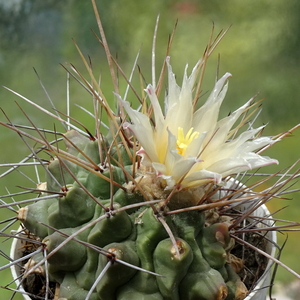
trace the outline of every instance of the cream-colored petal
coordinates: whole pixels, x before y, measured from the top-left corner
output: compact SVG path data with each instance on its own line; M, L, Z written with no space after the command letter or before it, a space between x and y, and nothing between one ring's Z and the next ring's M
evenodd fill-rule
M208 131L212 132L210 136L214 133L219 114L219 110L227 92L228 86L228 82L226 83L227 79L232 75L230 73L226 73L216 84L212 92L203 106L201 107L194 113L193 118L192 126L194 127L196 131L201 132Z
M130 118L133 123L134 124L138 124L142 126L148 130L152 129L148 116L131 108L129 102L121 100L121 102L126 111Z
M260 156L254 153L253 154L257 157L250 158L246 158L248 162L251 166L251 170L252 169L258 168L273 164L279 164L278 160L270 158L271 157L264 156Z
M170 64L170 57L167 57L166 60L167 67L168 73L168 94L166 95L165 102L165 115L167 116L169 112L169 111L178 101L178 96L180 92L180 87L177 85L176 80L175 74L172 72L172 68Z
M189 144L187 148L185 153L185 157L198 157L201 152L201 151L203 147L203 142L206 136L207 132L203 132Z
M222 160L216 162L211 166L209 168L210 171L218 172L224 176L235 174L256 168L272 164L277 164L278 162L277 160L271 159L267 157L260 156L254 153L249 153L246 157L246 155L239 157L233 157Z
M155 121L156 126L162 126L164 121L164 117L157 97L154 89L152 85L148 85L146 89L145 90L151 102L154 113Z
M167 172L166 165L162 163L154 162L153 161L152 166L155 170L156 171L158 176L162 176L163 174L167 174Z
M142 160L141 161L144 166L151 167L152 165L152 161L145 150L142 148L135 153L140 156L141 156Z
M268 145L272 145L276 141L268 137L260 137L258 138L257 138L252 141L245 142L243 145L238 148L237 147L237 151L250 152L260 149L265 146Z
M185 130L183 131L188 131L192 126L192 120L191 116L193 115L193 96L192 92L193 88L193 80L191 80L191 78L187 76L187 71L188 65L186 65L182 86L179 96L179 106L178 108L177 117L181 119L182 123L181 127Z
M206 167L216 161L220 161L220 160L228 158L236 155L240 155L241 152L249 152L251 151L246 151L245 147L245 142L254 137L257 133L261 131L261 128L249 130L244 132L234 140L223 143L220 141L214 142L215 139L217 139L217 133L209 143L204 152L202 158L204 159ZM259 143L254 144L258 147L256 148L253 146L252 148L255 150L259 148ZM269 143L267 143L262 145L264 146ZM249 146L250 148L250 143Z
M192 166L198 162L197 158L193 157L190 158L185 159L177 160L172 171L172 177L177 181L179 180L191 170Z
M221 174L203 169L202 170L196 171L189 174L185 178L182 183L182 185L191 186L193 186L205 183L206 182L213 182L217 184L221 182L222 178Z
M231 78L231 73L227 73L223 75L221 79L219 79L215 85L213 90L203 106L202 106L195 112L194 117L196 120L200 120L205 116L205 112L215 103L219 102L219 108L223 101L227 92L228 87L228 83L227 81L230 76Z
M211 105L213 103L217 101L220 101L220 97L222 100L221 100L222 102L226 94L228 86L228 83L226 83L228 79L228 78L232 76L231 74L227 72L227 73L224 74L216 83L213 90L212 91L205 104L207 105Z
M152 126L151 126L149 118L144 114L132 109L127 101L120 100L123 106L130 117L133 123L132 124L125 122L123 126L131 130L134 134L136 138L150 158L150 159L154 161L158 159L157 152L155 147L154 134Z
M215 130L219 114L219 110L220 108L221 102L218 102L214 103L205 110L201 111L198 110L193 116L193 119L192 126L195 130L196 131L201 133L204 132L210 132L209 136L211 136ZM208 139L208 134L207 137Z
M215 162L215 163L208 167L208 170L222 174L224 176L241 172L247 170L251 168L250 162L249 164L243 157L230 157L232 158L228 158L221 160Z
M124 126L124 128L128 129L133 132L134 135L149 157L152 161L154 161L158 160L158 158L157 154L153 137L153 131L146 128L139 124L136 125L125 122L123 126Z
M183 84L181 89L177 84L171 67L168 60L166 59L169 73L169 80L168 93L166 102L167 106L166 112L165 125L170 131L176 134L178 127L182 127L186 132L190 129L192 121L191 117L193 112L192 93L193 83L195 74L192 73L191 77L187 78L187 66L186 66L184 75ZM194 73L198 70L194 68L193 71Z
M173 189L177 182L175 180L172 176L168 176L162 175L160 177L164 179L166 183L165 191L166 190L168 190Z
M228 116L220 120L216 125L213 131L211 131L207 138L205 142L209 141L209 145L208 145L211 149L215 149L221 145L221 144L226 142L229 137L228 134L234 124L245 110L250 104L251 100L245 104L241 107Z

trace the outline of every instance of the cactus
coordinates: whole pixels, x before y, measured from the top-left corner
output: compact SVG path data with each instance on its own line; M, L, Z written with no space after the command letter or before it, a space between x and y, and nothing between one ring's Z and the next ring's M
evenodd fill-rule
M228 72L217 82L206 103L198 110L193 110L199 95L193 92L197 75L204 66L209 55L205 55L197 64L188 78L185 70L182 88L177 85L168 56L165 63L168 73L168 93L166 97L166 115L163 114L157 99L160 89L149 84L145 91L151 103L147 108L148 100L143 100L142 111L134 110L127 101L118 95L119 111L114 113L92 75L92 84L84 84L102 108L109 118L109 129L107 133L100 131L101 127L95 107L96 135L75 127L62 134L56 133L55 144L47 140L42 132L33 125L40 138L28 135L10 123L0 123L16 131L22 136L29 136L51 155L51 159L45 163L39 158L36 150L32 150L32 155L45 169L45 182L33 191L40 193L33 203L19 209L16 219L22 222L25 231L34 234L37 245L33 255L24 267L23 282L37 272L59 287L57 300L105 300L109 299L124 300L130 299L161 300L239 300L244 299L252 287L243 283L239 269L245 270L242 259L235 256L235 243L244 228L263 236L264 232L259 218L253 221L251 214L254 209L280 194L277 190L282 184L274 185L274 191L252 192L234 178L234 174L278 162L274 159L262 156L254 151L268 147L285 136L285 133L275 139L259 136L262 128L246 130L238 136L238 131L249 119L249 112L255 105L251 100L227 117L217 121L219 109L227 90L227 80L231 76ZM208 45L207 53L216 46L217 42ZM245 202L251 203L250 208L243 210ZM241 120L237 128L231 129L237 120ZM110 50L104 42L105 50Z
M65 163L59 156L49 161L47 168L47 188L60 184L60 190L56 189L57 197L38 201L19 210L18 218L29 231L37 235L48 254L48 275L60 284L60 299L84 299L107 264L111 264L91 295L90 299L237 299L241 296L228 298L227 276L222 275L218 270L229 268L226 250L231 240L228 229L229 223L215 223L205 227L205 214L198 209L181 213L167 215L170 210L168 205L164 208L166 199L158 199L157 204L147 204L147 197L141 195L137 182L127 180L132 176L132 171L128 171L111 163L108 169L103 169L100 163L98 172L93 173L73 163L68 163L73 176L63 175ZM87 149L90 157L98 157L100 148L113 143L107 138L103 138L100 145L94 141L89 141L72 129L63 136L72 146L67 149L68 157L73 159L85 156ZM165 226L171 229L174 240L170 238ZM75 238L60 246L65 240L74 234ZM80 148L84 139L86 143L82 154ZM180 207L179 203L173 204L171 198L170 207ZM141 268L150 272L139 271L129 265ZM160 193L165 193L167 198L170 193L161 189ZM136 180L140 177L139 170L136 170ZM231 288L236 293L236 287L231 282ZM38 255L36 263L42 260L42 256ZM240 292L246 295L246 286ZM148 182L147 173L142 181ZM192 196L182 192L183 197ZM97 147L88 147L96 143ZM151 175L151 180L155 180L155 176ZM115 182L116 186L111 186L111 182ZM127 262L125 266L120 261ZM117 151L113 147L111 152ZM132 203L139 203L136 207ZM123 156L119 161L124 161Z

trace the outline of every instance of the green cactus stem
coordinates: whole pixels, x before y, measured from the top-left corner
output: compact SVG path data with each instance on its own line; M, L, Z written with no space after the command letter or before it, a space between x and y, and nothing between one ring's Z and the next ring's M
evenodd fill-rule
M102 247L113 242L119 242L127 238L131 234L132 230L132 221L128 215L125 211L121 211L97 223L92 229L88 237L88 242L97 246ZM120 205L117 203L114 204L114 209L120 208ZM107 204L108 207L111 204Z
M60 284L60 288L58 300L81 300L86 299L87 295L88 295L89 291L85 290L79 286L75 276L73 272L67 272L62 283ZM97 292L93 292L95 293L92 293L89 299L90 300L98 300Z
M195 239L204 224L203 223L203 217L201 218L199 213L193 211L193 214L185 213L179 214L175 216L174 220L180 230L180 237L184 239L189 245L193 252L193 260L186 275L183 279L180 285L180 295L181 299L194 300L192 299L215 300L222 300L226 299L228 292L226 285L223 278L219 272L211 267L208 262L204 259L200 249Z
M248 292L248 291L245 285L241 280L241 279L234 271L232 267L228 264L225 265L228 276L228 281L226 281L226 284L228 288L228 296L225 300L242 300L247 296Z
M81 225L92 219L94 215L95 207L96 203L83 189L74 185L67 185L65 189L64 196L60 197L57 197L57 202L53 203L49 209L49 225L57 229L71 227L76 227Z
M176 239L176 249L173 244L170 238L162 240L155 249L153 256L154 266L155 272L162 275L161 277L157 277L157 282L160 291L165 300L179 300L179 285L182 280L185 276L191 263L193 260L193 254L191 249L189 245L183 240L179 238ZM178 248L179 255L178 257L177 250Z
M43 241L46 247L47 251L50 255L48 261L53 269L59 271L75 271L81 268L85 262L87 257L87 250L86 246L79 243L73 240L68 242L52 255L51 256L51 251L55 250L66 238L66 234L68 236L72 234L77 231L77 228L67 228L65 229L61 229L60 232L57 231L46 237ZM84 234L83 234L77 238L85 239ZM61 233L65 234L63 236Z
M168 214L173 210L184 208L202 201L208 187L193 189L174 193L167 204L165 200L170 194L163 189L160 181L152 174L147 173L147 169L140 169L135 175L135 182L128 181L133 173L133 166L129 165L124 168L112 165L105 167L99 160L99 142L83 136L72 130L66 133L65 142L70 161L65 158L53 158L48 166L47 186L54 189L58 196L37 202L19 210L19 218L31 232L36 234L43 242L48 254L48 271L50 278L61 285L60 299L79 299L87 296L90 290L94 289L90 299L101 300L141 300L192 300L196 299L207 300L237 300L247 291L239 278L227 264L227 252L232 240L228 232L228 225L224 223L207 224L205 218L208 213L196 210ZM127 149L117 146L119 149L112 147L110 151L124 155L124 159L115 155L115 161L128 161ZM72 161L75 156L81 162L86 161L89 167L78 166ZM75 238L60 246L67 237L79 231ZM160 203L151 206L146 203L150 200L160 199ZM142 271L121 263L118 260L140 267ZM109 261L112 262L105 274L101 273ZM95 288L94 283L99 275L103 276ZM129 206L136 203L143 203L141 208ZM167 226L174 236L172 240L169 236ZM106 147L106 137L101 143ZM47 190L41 194L47 195Z
M210 226L204 228L196 238L198 244L201 250L202 255L212 268L217 269L217 270L221 268L225 265L227 258L227 254L225 250L228 246L231 240L228 231L228 225L225 223L217 223Z
M108 245L103 249L107 250L109 256L113 255L113 258L110 258L112 262L111 266L105 274L97 286L97 292L100 299L115 299L116 295L115 295L118 287L123 285L131 279L135 274L137 270L114 260L118 259L131 264L134 266L139 266L139 258L136 252L135 245L134 241L126 241L121 243L113 243ZM109 259L104 255L100 253L99 260L98 269L96 273L96 278L101 273L107 263Z
M101 177L96 174L92 173L89 173L86 179L85 186L89 191L92 191L94 196L101 199L106 199L110 198L111 188L111 182L112 181L103 179L103 175L107 178L109 178L115 182L121 185L125 183L124 171L121 168L113 166L105 169L101 172L102 176ZM113 189L113 194L118 190L118 186L114 186Z
M48 225L48 209L55 199L49 199L45 200L40 200L36 202L25 207L22 207L18 212L18 217L17 215L18 220L20 220L30 232L34 234L38 237L42 239L48 235L48 229L49 228L42 224L44 224Z

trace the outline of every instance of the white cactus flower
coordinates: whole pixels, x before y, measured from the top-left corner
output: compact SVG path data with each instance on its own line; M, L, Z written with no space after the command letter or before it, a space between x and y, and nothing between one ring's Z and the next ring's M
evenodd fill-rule
M194 112L193 91L198 65L195 66L190 76L187 76L187 66L185 70L181 89L177 84L168 59L167 57L168 77L168 93L165 99L165 114L163 114L158 98L152 85L148 85L145 90L150 100L153 109L155 125L153 126L149 116L131 108L129 102L121 101L132 122L124 122L124 127L130 129L140 144L142 148L136 153L142 157L142 164L152 167L158 176L162 178L166 188L171 189L177 184L179 188L194 187L209 182L220 184L223 177L270 164L278 164L277 160L262 156L254 152L259 149L274 142L270 137L256 137L262 128L250 129L233 138L230 132L234 124L249 106L251 100L225 118L218 120L220 107L226 94L228 86L228 78L232 75L228 72L216 83L213 90L204 105Z

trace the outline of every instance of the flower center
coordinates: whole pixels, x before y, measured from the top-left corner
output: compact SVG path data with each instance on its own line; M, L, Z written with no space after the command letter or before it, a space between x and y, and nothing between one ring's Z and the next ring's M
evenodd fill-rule
M178 130L178 134L176 147L178 152L180 155L184 155L187 148L192 141L199 136L199 132L193 132L194 128L193 127L189 130L185 136L184 135L183 128L179 127Z

